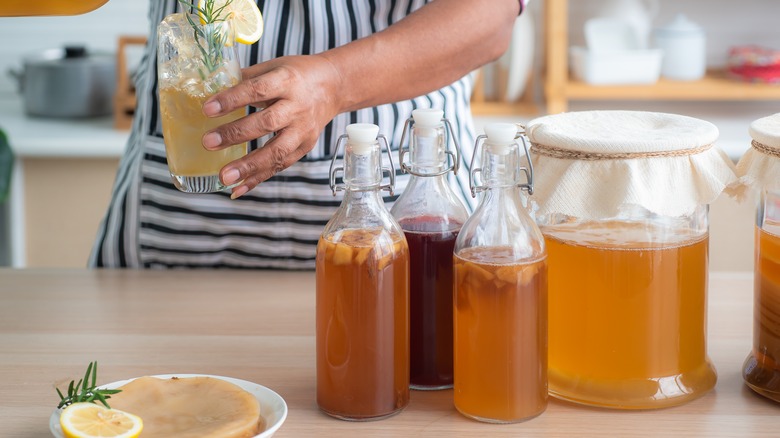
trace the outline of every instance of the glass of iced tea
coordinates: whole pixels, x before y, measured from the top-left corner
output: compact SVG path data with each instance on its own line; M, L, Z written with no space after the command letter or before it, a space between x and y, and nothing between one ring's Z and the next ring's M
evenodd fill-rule
M185 13L176 13L168 16L158 26L158 61L159 101L163 132L169 169L174 185L181 191L191 193L206 193L219 191L233 187L223 185L219 178L219 170L228 163L247 154L247 143L242 143L215 151L206 150L202 144L202 137L208 131L246 115L246 109L239 109L227 115L215 118L206 117L202 111L202 105L211 96L240 82L241 76L237 46L230 19L202 25L199 17Z

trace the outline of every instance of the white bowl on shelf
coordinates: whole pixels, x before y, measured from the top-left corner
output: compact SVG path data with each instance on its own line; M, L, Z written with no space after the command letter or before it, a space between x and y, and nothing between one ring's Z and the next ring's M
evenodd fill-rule
M628 21L620 19L605 17L598 17L587 20L584 26L584 31L587 48L594 52L608 52L632 50L638 50L642 48L640 44L636 29Z
M660 74L663 52L658 49L648 49L601 51L590 51L584 47L570 47L570 62L572 71L576 79L592 85L647 85L657 83Z

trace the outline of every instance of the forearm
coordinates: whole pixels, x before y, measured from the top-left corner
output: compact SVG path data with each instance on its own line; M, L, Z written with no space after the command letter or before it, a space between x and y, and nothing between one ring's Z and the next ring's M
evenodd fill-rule
M329 61L338 72L341 82L339 89L339 105L342 112L403 100L422 95L454 82L475 69L497 58L507 49L515 19L519 11L518 0L492 0L488 2L469 0L435 0L383 31L326 52L321 55Z

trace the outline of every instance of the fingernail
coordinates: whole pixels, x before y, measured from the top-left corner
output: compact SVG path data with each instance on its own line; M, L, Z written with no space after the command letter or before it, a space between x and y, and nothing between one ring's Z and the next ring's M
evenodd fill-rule
M240 176L239 170L235 169L229 169L224 173L223 178L223 183L226 185L230 185L235 183L239 180Z
M210 132L204 136L202 141L205 148L209 149L214 148L222 144L222 138L220 134L216 132Z
M231 194L231 199L236 199L241 196L247 193L248 189L246 186L240 186L238 187L233 189L232 193Z
M204 104L203 109L203 113L208 116L216 115L220 113L222 109L222 107L219 101L213 100Z

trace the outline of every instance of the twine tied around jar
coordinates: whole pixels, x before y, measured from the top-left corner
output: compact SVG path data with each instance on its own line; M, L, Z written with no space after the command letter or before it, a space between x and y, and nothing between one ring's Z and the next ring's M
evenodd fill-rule
M537 154L560 159L569 159L586 161L613 160L640 159L666 157L678 157L698 154L709 150L713 145L712 143L694 148L680 150L676 150L645 152L629 152L606 153L589 152L562 148L531 142L531 152Z
M754 149L762 153L775 157L780 158L780 149L774 148L770 146L766 145L755 140L752 140L751 144Z

